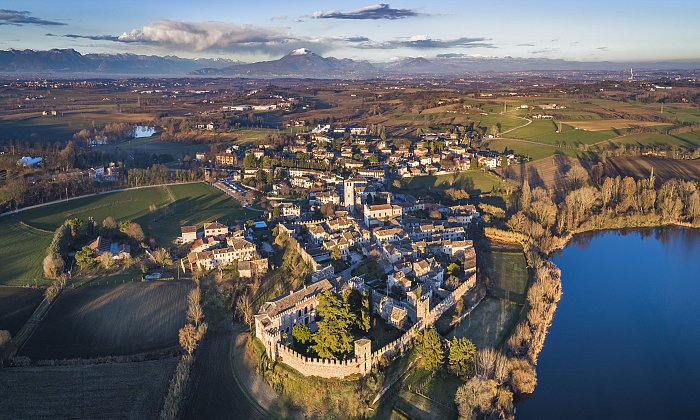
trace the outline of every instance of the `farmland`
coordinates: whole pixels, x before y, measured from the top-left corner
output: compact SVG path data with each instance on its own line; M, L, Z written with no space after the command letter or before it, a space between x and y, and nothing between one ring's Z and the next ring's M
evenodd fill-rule
M518 165L512 165L501 171L506 178L513 180L519 184L525 179L527 179L531 187L542 186L554 191L563 179L566 173L575 167L585 168L579 159L571 158L561 155L555 155L550 157Z
M0 405L2 409L0 417L9 419L64 418L115 419L157 418L170 379L178 359L170 359L130 363L39 367L5 368L0 370Z
M700 160L675 160L662 158L648 157L638 157L626 156L610 158L606 163L605 168L606 174L610 176L630 176L634 178L648 178L653 168L657 183L660 183L673 178L677 178L689 180L696 180L700 179Z
M41 270L41 263L54 231L66 218L77 217L85 219L92 217L100 224L108 215L120 220L132 220L142 225L147 235L154 237L159 244L168 246L179 234L180 224L192 224L212 220L231 223L246 219L250 214L237 203L218 190L203 183L192 184L152 187L92 196L64 202L25 211L12 216L7 216L0 219L0 227L13 247L0 247L0 259L6 263L0 269L1 283L7 285L45 284ZM152 204L162 210L157 214L149 214L149 207Z
M607 140L612 139L618 136L616 132L610 129L594 131L577 130L573 127L564 123L561 126L561 133L557 132L558 128L557 123L551 120L535 120L530 125L512 131L508 133L508 137L529 140L552 145L567 144L571 145L580 143L589 145Z
M36 331L19 353L34 360L76 358L124 355L153 352L177 346L177 332L185 324L186 296L192 286L186 281L160 281L144 283L132 283L116 286L90 286L66 290L61 294Z
M43 298L43 294L41 289L9 287L0 287L0 330L7 330L14 336L21 328L24 323L31 315Z
M562 123L573 127L577 129L589 131L598 131L616 129L623 129L633 127L646 127L664 125L657 122L647 121L640 121L625 119L600 119L596 120L562 122Z
M186 142L180 142L160 141L157 135L150 137L145 137L128 140L118 143L95 147L94 150L98 152L113 153L123 152L132 153L139 152L143 153L161 155L165 154L173 156L176 159L183 159L186 154L193 158L197 152L204 152L209 150L209 145L205 144L198 144Z

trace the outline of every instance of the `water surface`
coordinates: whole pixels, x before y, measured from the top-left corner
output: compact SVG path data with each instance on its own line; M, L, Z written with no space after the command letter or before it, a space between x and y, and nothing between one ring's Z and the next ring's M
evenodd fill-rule
M668 228L615 232L605 232L579 236L552 260L562 269L563 295L538 363L538 384L533 397L517 405L517 419L534 419L611 418L618 419L699 418L698 394L700 387L700 230Z

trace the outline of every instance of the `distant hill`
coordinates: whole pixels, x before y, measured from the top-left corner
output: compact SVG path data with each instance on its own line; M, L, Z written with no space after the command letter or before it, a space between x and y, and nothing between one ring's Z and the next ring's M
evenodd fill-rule
M53 49L46 51L22 50L10 50L0 51L0 71L7 72L35 73L48 72L96 73L103 74L138 74L161 75L183 75L205 67L213 68L229 66L240 62L231 60L219 59L186 59L173 56L152 56L129 54L82 54L72 49Z
M637 70L650 69L657 70L700 69L700 61L681 61L637 63L607 62L583 62L541 58L479 57L456 54L445 54L429 59L422 57L408 57L384 63L371 63L367 61L324 57L301 47L278 59L249 63L225 59L189 59L172 56L165 56L126 54L82 54L72 49L54 49L45 51L25 50L10 50L0 51L0 72L11 73L79 73L103 75L185 75L274 78L278 77L339 79L344 78L355 79L400 76L458 76L470 73L488 72L555 71L597 71L628 72L631 67Z
M368 62L349 59L339 59L331 57L324 57L303 48L292 51L280 59L246 64L239 64L222 68L206 68L195 72L192 74L208 75L279 77L309 77L330 78L353 77L364 77L378 74L379 70Z

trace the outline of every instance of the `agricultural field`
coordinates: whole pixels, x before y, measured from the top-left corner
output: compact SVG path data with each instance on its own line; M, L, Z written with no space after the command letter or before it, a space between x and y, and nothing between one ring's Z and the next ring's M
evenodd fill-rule
M623 156L617 157L609 158L605 165L605 173L609 176L630 176L637 179L642 178L648 178L653 167L653 169L657 184L673 178L677 178L687 180L700 180L700 160L678 160L653 157L647 157Z
M598 119L598 120L562 122L562 124L568 125L576 129L588 131L599 131L617 129L624 129L634 127L647 127L665 125L667 124L649 121L638 121L626 119Z
M41 265L54 231L66 218L77 217L85 219L92 217L99 223L109 216L122 220L132 220L142 225L146 234L155 238L158 244L168 246L180 233L180 226L184 224L198 224L205 221L218 220L225 223L232 223L245 220L253 215L221 191L204 183L152 187L104 194L77 199L29 210L10 216L0 218L0 226L8 243L13 243L12 247L0 247L0 258L4 263L0 270L0 283L6 285L45 285ZM149 208L152 204L161 210L153 214L149 214Z
M487 141L486 146L492 150L501 152L505 149L511 150L518 155L527 157L533 160L537 160L549 157L555 154L562 154L568 156L576 157L580 153L577 148L570 146L562 146L558 147L554 145L534 142L532 141L507 138L495 138Z
M174 280L132 283L116 286L90 286L65 290L59 297L29 340L20 351L20 355L28 357L33 360L83 358L126 355L159 351L178 346L177 332L186 322L186 295L191 289L190 282Z
M616 139L611 141L611 143L618 144L626 144L638 146L646 146L650 147L659 146L675 146L687 148L691 148L700 147L700 130L671 135L662 133L639 133L622 136Z
M449 188L457 188L464 189L474 194L486 193L499 188L503 185L503 181L497 176L489 172L477 170L462 171L456 174L426 175L423 176L400 178L400 188L409 192L422 192L443 191Z
M590 145L612 139L619 136L616 132L610 129L597 131L593 131L577 130L570 125L562 123L561 128L562 132L558 133L558 122L550 120L535 120L527 126L512 131L507 134L508 138L523 139L553 145L558 145L562 144L569 145L574 145L580 143Z
M520 185L524 179L527 179L531 187L541 186L554 191L564 178L567 172L576 167L586 170L579 159L567 157L563 155L558 154L550 157L517 165L511 165L504 169L498 169L506 178L512 180Z
M14 336L21 328L37 307L43 298L43 293L41 289L29 288L7 287L0 287L0 330L7 330Z
M155 136L131 139L118 143L95 147L94 150L98 152L113 153L125 152L130 153L134 153L139 152L143 153L160 155L167 154L172 156L176 159L183 159L187 153L193 160L197 152L205 152L210 149L209 145L192 143L180 142L160 141L158 135Z
M157 418L177 362L176 358L139 362L89 365L6 368L0 369L0 396L1 418L14 419L62 418L119 419Z

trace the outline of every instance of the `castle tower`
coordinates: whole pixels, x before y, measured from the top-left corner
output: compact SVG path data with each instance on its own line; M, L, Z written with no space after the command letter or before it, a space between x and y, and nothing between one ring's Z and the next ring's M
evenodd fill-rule
M421 298L420 296L416 305L416 315L419 321L422 321L426 319L430 311L430 299L429 295L423 295Z
M372 367L371 340L365 338L355 340L354 345L355 356L360 362L360 368L362 375L364 375L371 371Z

